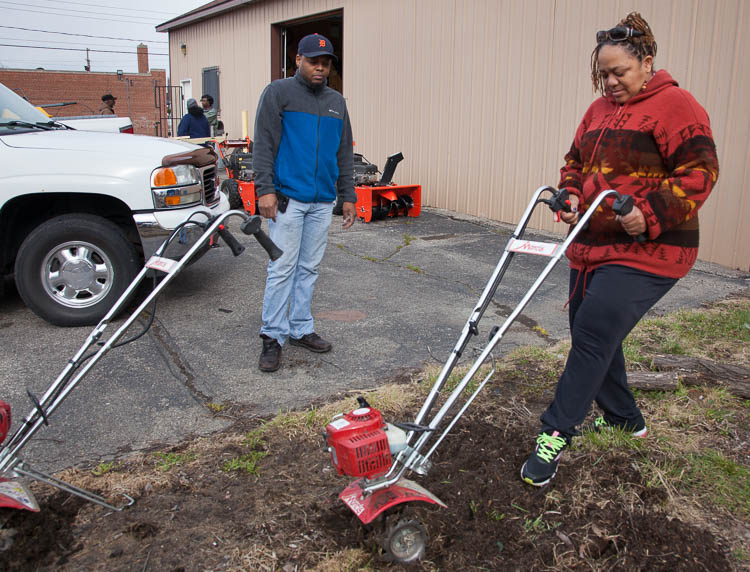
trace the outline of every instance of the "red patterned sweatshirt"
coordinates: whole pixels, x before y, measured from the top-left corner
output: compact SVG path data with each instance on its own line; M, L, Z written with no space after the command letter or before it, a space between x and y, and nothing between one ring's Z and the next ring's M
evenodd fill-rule
M682 278L696 261L699 237L698 210L706 200L718 177L718 160L707 114L690 93L680 87L667 71L659 70L649 81L645 90L620 106L612 97L601 97L591 104L577 130L571 149L566 155L559 186L578 196L582 213L601 191L611 189L633 196L635 204L643 213L647 226L647 241L638 243L624 231L610 207L613 199L605 201L591 217L589 228L581 232L566 253L574 269L591 270L603 264L621 264L665 277Z

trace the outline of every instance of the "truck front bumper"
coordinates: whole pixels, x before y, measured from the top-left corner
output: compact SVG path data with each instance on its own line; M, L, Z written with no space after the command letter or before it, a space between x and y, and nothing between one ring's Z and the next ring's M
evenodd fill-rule
M168 211L157 211L133 214L133 216L140 238L144 253L144 259L148 261L150 257L179 224L195 213L200 212L210 212L211 216L216 216L228 210L229 206L228 200L225 194L220 192L220 200L210 207L204 206ZM194 244L204 231L198 225L188 225L181 230L176 239L172 241L164 254L172 258L180 258ZM199 222L205 222L208 218L199 214L195 214L194 219Z

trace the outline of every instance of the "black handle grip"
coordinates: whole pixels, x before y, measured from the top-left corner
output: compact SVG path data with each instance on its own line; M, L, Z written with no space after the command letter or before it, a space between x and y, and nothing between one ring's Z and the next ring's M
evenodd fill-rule
M270 259L274 261L278 259L283 255L283 251L276 246L276 245L264 231L259 229L254 235L259 244L263 247L269 256Z
M613 203L612 208L617 215L624 216L630 213L634 206L634 201L632 195L618 195L618 196ZM634 240L640 243L646 242L646 236L642 233L634 237Z
M571 206L569 196L569 191L564 188L558 191L552 198L546 201L549 207L553 212L557 213L560 211L571 212Z
M230 248L232 252L235 257L240 255L245 249L245 247L239 243L235 237L231 233L222 223L218 227L218 232L221 237L224 241Z
M249 217L242 223L240 227L243 233L247 235L252 235L261 229L262 219L259 215L255 215Z
M276 260L283 255L283 251L276 246L275 244L261 228L262 218L256 215L248 218L241 226L241 230L248 235L253 235L261 246L265 249L271 260Z

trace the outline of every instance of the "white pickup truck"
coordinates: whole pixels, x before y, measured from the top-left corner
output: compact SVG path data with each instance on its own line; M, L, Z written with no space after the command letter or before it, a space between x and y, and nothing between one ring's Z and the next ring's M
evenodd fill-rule
M112 115L89 115L88 116L58 117L50 118L55 121L78 130L102 132L125 133L134 133L134 128L132 122L129 117L123 117Z
M184 142L145 136L74 130L55 122L0 83L0 260L0 280L13 273L19 295L34 313L53 324L67 326L96 324L119 297L143 266L143 262L180 223L197 210L220 214L228 209L228 201L217 185L216 156L214 150ZM194 240L201 229L190 225L180 234L179 245L184 251Z

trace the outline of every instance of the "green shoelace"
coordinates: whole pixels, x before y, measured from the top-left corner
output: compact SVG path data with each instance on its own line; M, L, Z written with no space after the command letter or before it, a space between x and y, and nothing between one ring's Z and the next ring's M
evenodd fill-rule
M561 436L552 436L542 432L536 440L538 446L537 455L547 463L552 462L555 458L565 447L567 443L565 438Z

